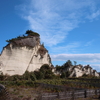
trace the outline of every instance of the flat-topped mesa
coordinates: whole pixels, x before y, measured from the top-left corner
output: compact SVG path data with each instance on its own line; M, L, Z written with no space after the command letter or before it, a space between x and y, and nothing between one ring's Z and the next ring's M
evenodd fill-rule
M40 41L40 35L37 33L30 30L26 31L26 37L25 35L17 37L18 38L14 38L10 40L7 40L8 44L9 45L5 46L0 57L0 73L1 71L4 75L6 74L10 75L14 75L16 74L20 75L24 74L26 70L30 72L35 70L39 69L42 65L47 64L51 67L52 63L51 64L51 59L46 48L45 48L43 44L41 46Z

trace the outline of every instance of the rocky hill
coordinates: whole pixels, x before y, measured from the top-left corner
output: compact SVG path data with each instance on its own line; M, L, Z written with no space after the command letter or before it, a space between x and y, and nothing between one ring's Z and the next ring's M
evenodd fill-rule
M80 65L73 65L71 61L69 60L61 66L56 66L54 70L54 73L57 75L63 75L65 77L75 77L88 76L94 76L99 77L100 76L99 72L98 72L91 67L90 65L85 65L85 66L78 64Z
M11 75L15 75L16 74L20 75L24 74L26 70L30 72L36 70L37 70L44 64L48 64L50 66L52 65L50 56L49 55L47 50L44 46L44 45L40 43L40 35L37 33L30 30L26 31L25 35L17 37L18 38L14 38L6 41L9 43L4 47L0 56L0 73Z

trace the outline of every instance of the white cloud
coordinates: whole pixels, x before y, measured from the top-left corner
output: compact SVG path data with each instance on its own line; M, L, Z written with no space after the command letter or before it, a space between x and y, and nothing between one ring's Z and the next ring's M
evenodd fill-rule
M65 61L69 60L80 61L85 62L96 63L94 62L100 63L100 53L96 54L61 54L55 55L51 55L52 60L55 61Z
M98 64L91 64L92 68L96 70L98 72L100 72L100 63Z
M80 45L80 43L76 42L72 42L74 43L71 43L64 45L59 46L51 48L49 49L52 51L51 54L59 54L63 52L66 53L71 53L72 51L72 53L76 52L76 50Z
M99 11L96 10L96 5L95 0L76 0L43 0L25 0L27 1L23 4L16 7L22 9L22 15L25 20L28 20L30 26L28 27L34 31L38 32L41 36L42 41L46 44L44 45L52 46L56 45L62 42L67 36L69 32L70 31L77 27L78 27L79 23L83 22L85 20L86 16L89 16L87 12L87 9L91 16L92 19L96 18L99 14Z
M76 61L79 65L79 63L83 65L84 66L89 64L92 68L98 71L100 71L100 53L97 53L93 54L63 54L51 55L51 58L54 64L55 61L57 63L54 65L63 65L67 60Z
M81 46L79 42L67 43L61 44L59 43L63 43L66 38L69 34L69 32L78 27L80 23L82 23L86 21L86 20L91 21L95 20L96 19L100 16L100 10L97 6L100 2L99 0L25 0L22 4L16 7L18 9L22 11L21 14L22 18L23 18L29 22L29 28L34 31L38 32L41 36L42 41L46 46L50 47L51 53L57 54L59 55L51 55L52 60L55 61L62 61L73 60L79 62L88 62L92 64L95 63L99 65L98 63L100 63L100 54L61 54L62 52L65 53L76 53L83 45ZM85 44L85 46L89 46L94 42L90 40L90 41ZM94 67L96 67L96 66L95 64ZM58 43L59 45L59 46L57 45Z

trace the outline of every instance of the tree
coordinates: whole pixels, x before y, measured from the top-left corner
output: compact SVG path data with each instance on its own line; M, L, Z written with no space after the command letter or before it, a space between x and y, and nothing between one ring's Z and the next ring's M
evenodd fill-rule
M30 80L30 73L31 72L27 71L23 74L23 79L28 80Z
M47 70L45 73L45 77L43 78L47 79L51 79L55 77L53 76L55 76L51 70Z
M45 65L42 65L39 71L42 73L43 73L44 79L50 79L54 77L54 73L53 73L51 68L50 68L48 64L43 64Z
M38 71L34 71L34 73L36 77L36 79L39 79L37 80L42 79L44 78L44 74L42 72Z
M71 61L69 60L64 64L63 63L62 68L63 70L68 68L73 65Z
M70 72L68 71L64 72L63 71L60 77L63 78L68 78L70 74Z
M61 71L62 68L60 67L62 66L56 65L55 69L56 67L56 71Z
M27 30L25 34L35 36L40 36L37 32L33 32L32 30Z
M68 71L66 71L66 77L69 77L70 76L70 72Z
M74 63L75 67L77 63L75 60Z
M67 63L70 67L71 66L73 65L71 61L69 60L68 59Z
M66 78L66 74L67 73L63 72L60 77L62 78Z
M43 74L44 73L48 70L52 70L51 69L48 64L45 64L41 66L40 70Z
M36 80L36 76L35 76L34 72L32 72L26 71L23 75L23 79L26 80L30 80L35 81Z
M36 80L36 76L35 76L34 72L30 72L30 78L33 82L34 81Z

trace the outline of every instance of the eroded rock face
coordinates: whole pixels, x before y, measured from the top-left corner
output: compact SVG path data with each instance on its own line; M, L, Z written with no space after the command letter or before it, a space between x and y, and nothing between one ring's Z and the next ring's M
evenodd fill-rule
M11 42L6 46L4 48L0 56L0 73L11 75L15 75L16 74L20 75L25 74L23 73L27 70L30 71L30 72L38 69L44 64L48 64L49 66L53 65L51 63L51 59L48 53L48 52L44 46L40 44L40 40L39 36L34 36L28 35L27 37L20 39L13 40L13 42Z
M86 75L89 76L94 76L99 77L100 75L97 71L92 69L93 68L88 65L85 66L79 65L72 66L74 65L70 66L66 69L62 69L61 71L59 70L54 69L54 73L57 75L61 75L63 71L64 72L68 72L67 71L70 73L69 77L80 77L85 75L86 77Z

